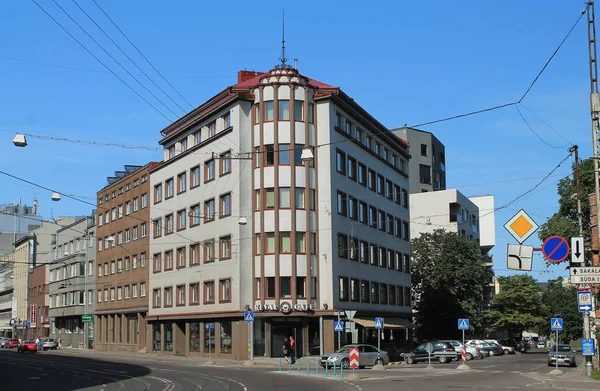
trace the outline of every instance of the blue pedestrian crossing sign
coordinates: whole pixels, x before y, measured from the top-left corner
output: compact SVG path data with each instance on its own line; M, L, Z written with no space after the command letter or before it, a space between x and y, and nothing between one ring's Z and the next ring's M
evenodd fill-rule
M469 330L469 319L462 318L464 319L458 319L458 329L461 330Z
M383 329L384 327L384 319L382 318L375 318L375 328L378 329Z
M561 318L552 318L551 321L551 329L555 331L562 331L563 329L563 319Z
M334 331L337 332L342 332L344 328L343 326L343 322L341 321L335 321L334 324Z
M246 311L244 315L244 321L247 322L254 322L254 312L250 311Z

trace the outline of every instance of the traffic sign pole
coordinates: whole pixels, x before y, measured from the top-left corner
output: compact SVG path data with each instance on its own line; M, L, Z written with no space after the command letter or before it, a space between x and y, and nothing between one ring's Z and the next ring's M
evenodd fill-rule
M558 354L559 336L559 332L560 331L556 330L556 345L555 343L556 358L555 362L556 366L556 370L558 370Z

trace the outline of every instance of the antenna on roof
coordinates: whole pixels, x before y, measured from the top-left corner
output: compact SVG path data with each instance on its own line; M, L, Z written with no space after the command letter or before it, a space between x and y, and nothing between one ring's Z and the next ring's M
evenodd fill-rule
M284 10L282 10L282 50L280 59L282 68L287 66L286 62L288 60L285 56L285 17Z

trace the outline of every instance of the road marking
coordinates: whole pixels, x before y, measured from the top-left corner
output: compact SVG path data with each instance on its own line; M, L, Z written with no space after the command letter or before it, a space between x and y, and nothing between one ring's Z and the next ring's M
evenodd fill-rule
M30 378L26 378L26 380L38 380L42 378L40 377L28 377Z

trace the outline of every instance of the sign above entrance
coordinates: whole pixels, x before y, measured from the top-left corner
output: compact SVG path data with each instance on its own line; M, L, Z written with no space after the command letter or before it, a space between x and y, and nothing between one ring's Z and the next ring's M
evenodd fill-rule
M296 304L292 306L289 302L282 302L279 306L275 304L255 304L255 311L260 312L265 312L270 311L277 312L281 312L287 315L294 311L299 312L314 312L315 308L314 304Z

